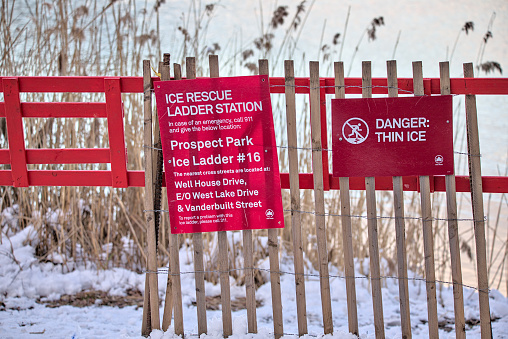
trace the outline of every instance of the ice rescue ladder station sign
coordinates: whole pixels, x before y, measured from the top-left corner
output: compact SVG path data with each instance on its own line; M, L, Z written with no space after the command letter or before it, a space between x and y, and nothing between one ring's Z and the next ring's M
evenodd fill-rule
M158 82L154 83L161 135L172 233L191 233L251 229L280 228L284 227L280 180L268 80L268 76L248 76L244 77L213 78Z
M452 96L424 96L420 97L343 99L332 99L332 115L333 175L339 177L394 176L425 175L448 175L454 173L452 113Z

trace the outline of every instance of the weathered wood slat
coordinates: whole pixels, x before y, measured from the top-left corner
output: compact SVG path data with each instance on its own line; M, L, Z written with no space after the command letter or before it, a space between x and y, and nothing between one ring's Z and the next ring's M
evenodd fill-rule
M293 244L296 298L297 308L298 332L300 336L308 333L307 322L304 269L301 221L301 209L299 179L298 171L297 130L296 113L295 90L294 65L293 60L285 60L285 88L286 110L287 133L290 189L291 205L291 228Z
M436 295L435 271L433 238L432 221L432 209L430 195L430 185L429 176L420 176L420 190L422 217L424 250L425 258L425 273L427 297L428 322L429 330L429 337L435 338L439 338L438 331L437 302ZM421 96L425 95L423 77L422 62L413 62L414 92L414 96Z
M219 231L218 234L219 260L220 279L221 291L222 316L223 326L223 337L229 337L232 333L232 326L231 303L229 279L229 269L228 248L227 231ZM215 78L219 77L219 70L218 55L209 55L209 61L210 77Z
M378 238L377 219L375 192L375 177L366 177L365 180L368 224L369 250L370 273L371 281L373 306L375 333L377 339L385 337L381 282L380 274ZM372 98L372 92L371 61L364 61L362 64L362 98Z
M481 335L482 339L488 338L492 337L491 321L490 317L489 286L487 269L485 228L481 168L481 164L476 99L475 95L465 95L468 150L469 171L471 187L471 196L473 208L474 227L475 235L478 284L479 292L480 313ZM465 78L474 78L473 63L465 63L463 67Z
M245 277L246 299L247 316L248 330L249 333L257 333L257 326L256 305L255 290L253 252L253 237L252 230L243 230L243 250L245 270Z
M204 280L205 276L204 270L203 243L203 238L201 233L195 233L192 235L194 258L194 264L196 291L197 317L198 323L198 333L199 335L207 333L206 296L205 298L205 284ZM196 79L196 61L194 57L186 57L186 75L187 79Z
M403 183L402 176L396 176L392 178L393 182L396 239L397 251L397 258L399 294L402 337L408 339L412 338L410 315L407 268L406 242L405 233L404 206ZM388 97L398 97L398 92L397 69L395 60L387 61Z
M462 280L459 231L457 217L458 219L456 196L455 174L445 176L446 186L447 212L448 224L448 229L450 252L452 277L453 283L454 306L455 322L455 331L457 339L466 339L465 329L464 306ZM450 85L449 62L440 62L440 83L442 95L450 95Z
M345 177L339 178L340 184L340 193L339 191L341 210L342 237L344 256L344 267L346 279L347 302L348 312L348 326L349 332L355 335L359 335L357 309L355 276L353 247L351 217L350 199L349 182L349 178ZM344 76L344 66L343 62L334 62L335 82L335 99L341 99L345 98Z
M321 131L320 96L319 62L310 62L309 66L310 70L310 89L311 127L312 149L312 164L314 184L315 218L316 233L318 253L318 262L320 274L321 299L324 331L325 334L333 333L333 324L331 304L328 262L327 242L324 209L324 194L322 154Z
M268 229L269 260L270 262L270 275L272 298L272 305L274 329L274 335L276 339L280 338L283 334L283 322L282 307L279 266L279 254L278 231L277 229ZM269 75L269 69L268 60L262 58L259 62L259 71L260 75Z
M180 271L179 248L179 234L171 234L170 239L170 252L172 287L173 294L174 314L174 328L175 334L179 335L184 336L184 329L182 305L182 297L181 282ZM174 76L175 80L180 80L182 77L181 65L174 63Z
M144 198L145 208L145 219L147 227L147 259L147 270L145 284L145 301L144 305L150 309L149 313L144 310L144 318L142 332L150 332L155 329L160 329L158 290L157 263L155 225L155 217L153 209L153 180L152 175L153 169L152 152L145 152L145 194ZM145 89L144 94L144 141L145 145L152 145L152 100L151 93L150 62L146 59L143 63L144 80L145 79L144 85ZM150 321L150 326L146 323Z
M171 323L173 308L173 292L171 272L171 264L169 261L168 266L168 273L166 287L165 300L163 312L162 327L162 331L167 331ZM166 81L170 80L170 70L169 59L169 55L165 54L164 60L159 66L159 71L161 74L161 80ZM155 133L155 138L154 145L159 145L156 147L161 148L159 125L157 121L155 129L159 131ZM160 232L163 236L162 239L166 239L164 237L167 231L162 228L163 222L160 222L161 227ZM166 241L159 241L159 248L164 248L166 245ZM162 151L158 150L152 150L159 152L154 152L155 155L162 156ZM167 214L165 215L161 215L161 220L163 218L167 218ZM169 252L171 247L169 243ZM154 160L154 164L158 163L158 160L156 163ZM161 198L162 196L162 190L161 192ZM170 231L168 228L169 233L170 235ZM168 236L171 238L171 235Z

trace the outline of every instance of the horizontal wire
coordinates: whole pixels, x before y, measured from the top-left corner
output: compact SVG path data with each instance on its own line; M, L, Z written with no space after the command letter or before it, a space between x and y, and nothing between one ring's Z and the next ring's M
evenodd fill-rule
M277 148L286 149L291 149L317 151L325 151L332 152L333 150L334 149L322 148L303 147L280 145L276 145ZM458 154L472 156L482 157L482 155L480 154L478 155L472 154L465 152L454 151L455 154Z
M285 212L297 212L307 214L311 214L319 216L345 217L368 219L369 220L376 219L391 219L395 220L396 219L401 220L399 219L415 220L438 221L466 221L483 222L487 221L487 216L484 216L483 220L477 220L470 218L451 218L453 219L445 218L435 218L437 217L428 218L409 216L400 217L392 216L377 216L373 218L365 215L353 215L341 214L325 213L323 214L315 212L298 210L284 209Z
M414 91L412 91L397 87L393 86L387 86L375 85L371 86L349 85L328 85L312 87L307 85L290 85L286 84L282 85L276 85L270 84L269 87L284 87L303 88L307 88L311 90L325 88L346 88L369 89L381 88L386 89L396 89L401 92L414 95ZM451 94L453 96L457 96L461 94ZM153 92L156 90L152 88L150 91ZM426 93L422 96L428 96Z
M334 151L332 149L322 148L301 147L290 146L280 145L276 145L277 148L286 149L308 150L313 151L325 151L330 152ZM458 154L471 156L482 157L481 153L478 155L472 154L465 152L454 151L455 154ZM145 148L151 149L155 150L162 151L162 148L157 148L152 146L144 145L142 146Z
M439 218L435 217L429 218L418 217L408 216L401 217L391 216L383 216L369 217L365 215L352 215L342 214L326 213L322 214L316 212L299 210L283 209L284 212L296 212L306 214L310 214L318 216L341 217L359 218L369 220L379 220L384 219L401 220L399 219L408 220L413 220L438 221L463 221L484 222L488 220L487 216L484 216L483 220L476 220L472 218L451 218L453 219L445 218ZM163 210L159 209L155 210L147 209L149 210L143 210L143 212L165 212L169 213L169 210Z
M370 89L378 88L391 89L396 89L402 92L404 92L408 94L414 94L414 92L397 87L393 86L385 86L375 85L371 86L349 85L329 85L319 86L313 87L305 85L290 85L284 84L286 85L270 85L270 87L285 87L304 88L308 88L312 90L314 89L327 88L349 88Z
M144 145L142 146L145 148L151 149L155 150L162 151L162 148L157 148L152 146Z
M455 154L459 154L464 155L475 157L482 157L482 155L480 154L471 154L466 152L462 152L454 151Z
M286 336L299 337L301 336L297 333L288 333L285 332L281 333L277 333L277 336ZM323 337L323 335L321 334L308 334L308 333L304 336L314 338ZM189 334L185 335L185 338L187 338L187 336L195 337L199 337L201 335L197 333L187 333ZM275 336L275 333L273 332L267 332L267 333L272 335Z
M246 267L242 268L234 268L227 270L214 270L192 271L186 271L172 274L169 268L160 268L156 271L144 270L143 273L156 274L167 274L171 276L177 276L200 273L202 274L211 273L219 274L224 273L230 273L239 271L254 270L282 275L286 274L287 275L329 279L329 278L346 279L365 279L371 281L385 279L397 280L418 281L428 283L439 283L449 285L458 285L463 287L481 292L490 292L492 289L480 289L470 285L442 280L437 279L430 281L424 278L412 277L381 276L378 278L373 278L369 276L351 276L335 275L331 274L327 275L321 275L317 273L300 273L285 271L273 271L273 270L255 267Z

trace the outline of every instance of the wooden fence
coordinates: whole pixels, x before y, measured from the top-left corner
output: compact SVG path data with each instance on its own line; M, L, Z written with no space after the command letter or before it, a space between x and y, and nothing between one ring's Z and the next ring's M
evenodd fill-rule
M456 337L465 338L465 327L456 197L456 192L471 192L475 235L482 339L491 337L483 203L482 192L508 193L508 177L481 177L475 95L508 95L508 78L473 78L473 64L464 64L464 78L450 79L448 63L440 63L440 78L423 78L421 62L413 62L413 78L398 78L395 61L387 61L387 78L371 78L370 61L362 64L362 78L344 78L343 63L334 63L334 77L320 77L318 62L310 62L310 78L295 78L292 60L284 63L285 77L270 77L270 92L285 95L289 173L281 173L282 188L291 190L291 230L293 245L298 327L299 336L307 333L307 322L301 217L300 191L304 189L314 190L315 207L314 211L319 264L323 328L325 334L333 332L325 219L324 191L340 190L342 236L347 294L348 324L350 333L358 334L358 329L350 206L350 190L366 190L371 284L376 338L384 338L384 327L377 232L376 190L393 191L394 201L402 337L410 338L411 334L406 255L403 191L420 191L424 240L429 336L438 337L436 290L430 197L433 192L446 192L451 263L453 282ZM159 65L161 79L151 77L150 62L144 61L144 77L1 77L4 102L0 102L0 116L6 119L9 149L0 149L0 164L8 165L7 169L0 170L0 185L20 187L37 186L82 186L145 187L145 204L148 235L148 254L145 301L142 332L146 334L161 327L158 294L157 275L155 220L153 194L156 178L155 163L159 151L145 151L145 171L129 171L126 167L122 93L144 93L144 112L145 146L154 147L158 142L157 118L153 122L152 101L153 82L161 80L180 79L182 75L181 67L176 64L171 78L168 58ZM446 94L465 95L470 176L428 176L349 178L333 178L329 171L326 113L326 95L343 98L348 94L361 94L366 98L379 94L393 97L410 92L416 96ZM108 119L109 149L25 149L23 119L31 117L54 118L81 118L92 117ZM161 328L167 329L173 318L175 334L184 334L177 236L172 234L170 244L171 262ZM298 163L295 96L301 94L309 96L312 138L312 173L298 173ZM284 334L278 257L280 246L276 230L268 230L274 332L276 339ZM224 337L232 335L227 234L218 232L223 329ZM206 305L204 286L203 242L201 234L193 234L193 243L197 309L199 334L207 332ZM243 234L244 259L246 270L246 297L249 332L255 333L257 329L253 260L252 231L246 230ZM105 102L22 102L20 93L59 93L80 92L105 93ZM27 164L66 164L71 163L110 163L111 170L48 170L28 169ZM186 78L196 78L196 71L194 58L186 58ZM218 57L210 56L210 76L219 77ZM268 74L268 61L259 60L260 74Z
M413 62L413 79L397 79L396 61L387 61L387 79L372 79L370 62L362 62L362 79L345 79L343 63L334 63L334 78L320 78L318 62L310 62L310 78L295 78L293 62L289 60L284 63L285 78L270 78L271 93L285 93L287 128L287 143L289 162L289 174L282 174L283 187L290 189L291 203L291 229L293 246L298 327L299 336L307 333L306 301L302 243L300 189L314 189L315 209L314 210L321 292L322 318L324 334L333 333L333 327L325 220L324 192L331 189L340 189L342 232L346 283L349 332L358 335L358 323L349 193L351 189L366 189L370 267L375 333L377 338L385 338L384 328L379 250L375 190L393 190L402 338L411 338L410 308L406 256L404 206L403 191L416 190L420 192L425 262L429 337L438 338L438 323L431 206L431 192L446 191L448 225L453 284L456 338L465 338L465 326L456 196L457 188L461 191L471 191L475 230L482 339L491 337L490 309L489 305L484 222L478 129L476 114L475 94L508 93L507 79L490 80L474 85L472 64L464 64L465 79L450 79L448 63L440 63L440 79L424 79L421 62ZM370 98L375 93L395 97L409 92L416 96L439 94L466 94L468 149L470 177L442 176L394 177L388 182L386 178L334 178L329 174L326 113L326 94L334 94L336 98L344 98L348 93L362 94L362 98ZM171 269L168 279L162 329L167 330L174 310L174 329L176 334L184 334L177 241L178 235L171 235ZM312 174L298 173L298 146L296 124L295 94L309 94L312 143ZM268 230L271 281L274 334L277 339L284 334L278 256L280 246L276 230ZM229 267L225 232L218 232L223 330L224 338L232 334L231 305L229 290ZM244 258L246 274L246 301L249 333L257 333L256 307L252 263L252 230L244 230L243 235ZM207 333L202 250L203 246L201 234L193 234L198 334ZM155 134L156 141L152 141L152 123L150 71L149 62L145 61L145 143L157 144L159 136ZM152 265L148 267L149 289L157 291L157 274L154 231L150 231ZM151 315L145 314L143 328L145 334L160 324L157 306L151 308ZM150 173L155 152L146 158L146 189L153 185ZM186 58L187 79L194 79L196 74L194 58ZM211 77L219 77L217 56L211 56L209 62ZM170 64L161 63L159 67L162 80L169 80ZM268 60L259 60L259 74L268 74ZM502 192L507 189L506 176L494 179ZM154 212L148 212L149 229L153 230ZM176 63L174 79L181 79L180 66ZM149 291L145 300L152 305L156 302ZM146 208L151 210L153 202L147 194Z

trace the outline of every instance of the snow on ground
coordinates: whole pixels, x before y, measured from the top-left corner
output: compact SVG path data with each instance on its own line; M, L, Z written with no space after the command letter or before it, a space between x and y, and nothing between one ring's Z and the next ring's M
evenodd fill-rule
M39 262L35 256L34 244L38 241L31 226L15 234L8 236L3 232L0 247L0 338L140 338L142 309L135 306L119 307L100 306L100 300L93 305L81 308L69 306L50 308L36 300L58 300L62 294L74 294L81 291L92 290L106 291L111 295L125 295L128 290L144 290L144 275L120 268L97 272L91 265L77 265L71 270L60 264ZM307 313L310 334L303 338L335 338L346 339L355 337L347 333L346 283L340 278L331 278L334 335L323 336L319 282L316 277L309 277L306 281ZM256 297L264 303L257 310L259 334L247 334L246 310L233 312L233 338L273 338L273 333L270 284L266 283L256 291ZM412 332L414 338L428 338L425 284L421 281L409 280ZM401 338L397 281L389 278L384 285L383 294L385 329L387 338ZM374 338L372 303L369 281L359 274L356 285L360 334L360 338ZM284 325L285 339L293 336L297 331L294 275L284 274L281 279ZM184 326L187 337L197 338L196 308L191 304L194 299L194 274L182 274ZM496 319L492 324L494 338L508 338L508 299L493 289L490 294L491 316ZM452 288L444 285L438 296L439 306L439 321L454 320ZM479 319L478 294L472 289L464 288L466 320ZM207 311L209 334L201 337L205 339L222 338L221 311ZM181 272L193 271L192 259L184 247L181 254ZM150 337L156 339L176 337L171 326L167 332L153 331ZM291 272L294 268L290 258L282 256L281 261L281 271ZM245 297L245 289L234 285L232 279L231 298ZM220 294L220 287L206 282L206 295L215 296ZM480 338L480 326L467 326L467 337ZM159 295L164 298L167 275L159 274ZM453 324L449 324L450 333L440 329L440 338L455 338ZM342 275L331 267L331 275ZM268 268L268 262L262 264L261 268Z

